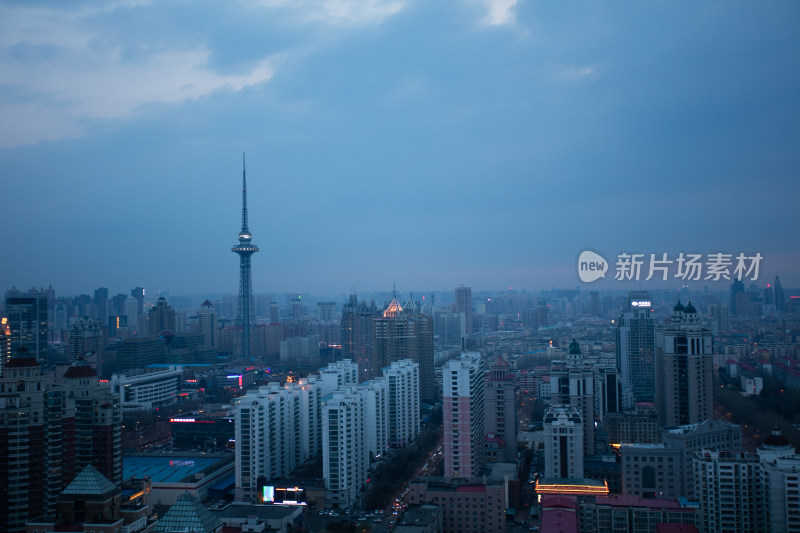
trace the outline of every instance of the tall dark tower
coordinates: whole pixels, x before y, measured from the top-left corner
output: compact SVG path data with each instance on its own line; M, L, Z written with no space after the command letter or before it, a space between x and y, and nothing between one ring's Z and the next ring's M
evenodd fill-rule
M242 327L242 356L244 360L250 360L250 325L255 317L254 306L254 300L251 275L251 255L260 249L251 243L252 237L248 227L247 197L246 184L245 158L243 153L243 194L242 227L238 236L239 244L232 247L232 251L240 256L240 280L237 319L237 326Z

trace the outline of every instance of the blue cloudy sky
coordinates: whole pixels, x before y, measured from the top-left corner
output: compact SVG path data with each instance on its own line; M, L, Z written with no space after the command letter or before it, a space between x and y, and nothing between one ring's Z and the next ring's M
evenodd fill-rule
M800 286L800 3L793 1L556 2L539 0L272 0L129 2L3 2L0 6L0 182L2 186L0 286L53 285L59 294L74 294L105 285L116 293L137 285L179 293L237 291L238 259L230 250L240 226L241 156L246 151L251 229L261 250L253 259L254 290L324 293L388 289L394 280L404 290L448 289L461 284L485 289L575 287L577 254L586 247L611 258L623 251L762 253L761 282L780 274L785 286Z

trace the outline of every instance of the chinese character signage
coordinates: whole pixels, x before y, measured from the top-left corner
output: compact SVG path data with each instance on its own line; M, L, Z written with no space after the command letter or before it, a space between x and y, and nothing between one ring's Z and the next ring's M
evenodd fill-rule
M614 270L614 279L620 281L648 281L654 279L664 281L674 279L686 281L758 280L760 265L763 257L759 252L751 255L743 253L734 254L721 252L705 254L680 252L672 255L665 253L641 253L625 252L618 254L613 265L598 253L586 250L581 253L578 260L578 273L580 280L589 283L605 277L606 272L613 266Z

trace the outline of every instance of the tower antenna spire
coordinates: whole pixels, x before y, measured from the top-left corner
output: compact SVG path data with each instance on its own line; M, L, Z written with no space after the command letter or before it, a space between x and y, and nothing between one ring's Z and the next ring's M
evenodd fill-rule
M245 154L243 151L243 186L242 193L243 197L242 218L242 234L249 234L248 221L247 199L246 178L246 167Z

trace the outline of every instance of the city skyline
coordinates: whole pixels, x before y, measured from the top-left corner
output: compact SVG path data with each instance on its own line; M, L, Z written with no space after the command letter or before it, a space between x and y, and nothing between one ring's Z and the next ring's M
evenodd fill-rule
M788 1L762 6L743 3L585 5L573 9L513 0L427 3L418 0L310 1L296 3L264 1L209 6L121 2L106 5L9 2L0 6L0 166L7 204L0 215L6 252L0 262L0 280L21 290L52 284L60 294L80 294L101 285L127 290L136 285L177 294L237 293L236 258L228 251L240 222L239 156L248 153L251 226L261 250L252 265L254 292L336 294L387 290L394 280L407 289L448 290L463 283L475 290L573 288L588 290L634 290L641 284L607 280L582 285L576 274L577 254L590 248L610 259L623 252L763 254L759 286L780 277L784 288L800 288L800 251L790 229L800 226L797 146L800 141L797 62L797 5ZM689 287L725 290L730 282L699 281Z
M622 302L631 293L641 290L659 293L659 298L653 298L653 306L666 316L677 301L669 300L668 294L682 301L695 295L704 300L704 294L725 298L725 303L729 300L733 283L714 284L710 283L693 285L637 283L639 284L619 282L613 285L591 286L580 283L570 286L555 286L536 290L516 287L471 288L474 293L473 303L487 297L494 299L505 294L524 294L551 298L560 293L573 293L587 300L595 291L601 296L612 296ZM355 296L366 304L374 303L382 313L391 302L394 293L400 299L413 298L421 304L426 303L433 296L436 309L455 306L454 289L459 287L388 289L381 287L375 290L362 290L352 287L334 292L286 291L253 291L256 297L267 297L266 301L278 304L280 309L291 311L292 299L308 299L314 304L328 300L340 306L346 306L349 297ZM169 304L176 300L180 309L191 307L199 309L206 299L213 298L222 301L230 301L235 319L237 304L237 291L223 292L201 291L186 293L172 291L165 287L145 290L145 300L152 309L159 298L164 297ZM29 287L9 286L1 288L5 293L20 295L47 293L51 288L55 293L56 298L76 298L90 295L96 288L84 287L73 293L62 292L58 287L43 284ZM760 292L773 287L773 281L760 281L754 284ZM126 295L131 289L107 288L110 296ZM784 287L790 294L786 296L786 302L799 297L797 293L800 289L792 287ZM751 285L748 281L748 292Z

